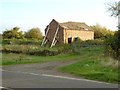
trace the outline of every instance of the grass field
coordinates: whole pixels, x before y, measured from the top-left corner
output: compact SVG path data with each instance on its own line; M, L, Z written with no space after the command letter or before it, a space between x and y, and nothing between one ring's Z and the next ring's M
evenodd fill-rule
M120 78L118 78L118 74L119 76L118 72L120 72L120 70L118 70L118 61L116 61L109 57L105 57L103 53L104 52L104 48L100 47L102 48L97 47L95 48L81 48L80 58L79 56L80 61L76 63L66 66L59 68L58 70L69 73L74 74L74 75L83 77L87 79L97 80L102 81L113 83L117 83L120 82Z
M62 54L54 56L36 56L30 55L20 54L8 53L10 54L6 53L3 53L2 56L2 65L10 65L23 64L38 63L48 62L53 61L62 61L74 59L78 59L79 57L79 55L71 54Z

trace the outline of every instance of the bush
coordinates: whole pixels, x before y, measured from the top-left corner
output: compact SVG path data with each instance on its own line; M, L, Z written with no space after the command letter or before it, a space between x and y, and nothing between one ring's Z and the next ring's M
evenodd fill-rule
M51 49L47 48L40 48L40 46L34 45L4 45L2 49L2 52L9 53L16 53L20 54L20 53L32 55L45 56L53 56L59 54L58 50Z
M62 53L71 53L80 54L81 48L82 47L90 47L99 46L103 46L104 45L104 41L99 39L91 40L82 41L81 39L77 38L70 44L63 44L65 45L56 46L59 52Z
M116 60L120 60L120 31L118 30L115 34L114 36L109 36L105 41L106 46L105 53L106 55L113 56L113 58L118 59Z
M2 44L9 44L16 45L14 44L23 45L21 44L28 45L40 45L42 41L41 40L37 40L27 39L3 39L2 42Z
M113 35L115 33L111 30L107 29L107 28L102 26L98 24L94 25L96 26L91 26L91 27L94 32L94 39L104 39L109 35Z
M71 45L67 44L62 44L64 45L60 45L55 47L53 47L57 49L59 53L64 53L62 54L71 53L72 52L71 47Z
M13 53L21 53L33 55L49 56L51 56L59 54L63 53L61 54L71 53L80 54L81 48L82 47L89 47L99 45L103 45L103 41L101 40L91 40L83 41L79 39L76 39L75 41L70 44L65 44L58 46L58 45L52 48L46 47L40 47L40 45L35 44L37 42L34 42L34 44L32 42L32 44L20 44L22 43L23 43L23 40L21 40L21 42L18 41L19 44L8 45L4 44L6 45L3 45L3 47L2 51L4 52ZM7 43L9 41L8 39ZM14 41L17 39L13 40ZM25 43L26 43L26 41L24 42ZM17 43L17 40L16 42ZM28 43L28 40L27 42Z
M43 51L38 50L40 51L34 51L27 53L31 55L44 56L53 56L59 54L57 51L43 50Z
M87 40L82 42L81 45L82 46L93 46L104 45L104 41L99 39L94 39L96 40Z
M99 39L91 40L81 41L83 40L78 39L71 44L71 49L73 53L80 54L81 48L82 47L90 47L99 46L103 46L104 45L104 41Z
M86 47L97 46L104 45L104 40L98 39L94 39L96 40L89 40L83 41L79 40L74 42L73 43L80 46L81 47Z
M25 34L25 38L29 39L40 40L43 38L43 37L42 33L39 28L33 28L31 29L27 32Z
M22 39L24 36L22 31L19 31L20 28L19 27L15 27L10 30L7 30L3 32L2 37L3 35L3 39L13 39L14 38L18 39Z
M2 42L2 44L11 44L11 39L3 39Z
M75 38L77 39L73 41L71 45L71 49L73 53L78 54L80 53L80 48L81 44L83 41L82 40L78 38L79 39Z
M73 42L78 42L78 43L83 41L78 37L77 37L75 38L74 38Z

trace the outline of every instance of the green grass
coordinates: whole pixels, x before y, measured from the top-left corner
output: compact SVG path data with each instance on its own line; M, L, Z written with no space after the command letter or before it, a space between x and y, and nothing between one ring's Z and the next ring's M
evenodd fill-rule
M58 70L65 72L70 73L77 76L80 76L87 79L96 80L108 82L112 83L116 83L120 82L120 79L118 79L118 72L119 72L118 69L118 62L114 60L110 60L110 58L109 57L105 57L103 54L104 48L100 47L95 47L93 48L81 48L79 59L80 61L76 63L66 66L62 67L61 66ZM111 62L113 63L110 63Z
M2 53L0 53L0 67L2 64Z
M103 81L112 83L116 83L120 82L120 79L118 79L118 71L119 73L118 68L118 61L116 61L109 57L105 57L103 53L104 53L104 48L102 47L83 47L78 50L80 50L78 54L61 54L54 56L37 56L21 54L15 54L11 53L7 54L5 53L2 54L2 65L8 65L25 64L40 63L54 61L67 61L69 62L71 60L78 60L78 62L70 65L58 68L58 70L63 72L70 73L74 75L82 77L88 79Z
M3 53L2 56L2 65L11 65L22 64L26 64L30 63L28 64L33 63L40 63L52 61L64 61L74 59L76 59L80 56L73 54L62 54L54 56L36 56L30 55L18 54L8 53L10 54Z

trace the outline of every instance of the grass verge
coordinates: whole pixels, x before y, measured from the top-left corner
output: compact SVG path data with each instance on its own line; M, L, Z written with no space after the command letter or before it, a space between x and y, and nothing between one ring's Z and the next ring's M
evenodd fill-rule
M68 60L75 59L79 58L79 56L74 54L61 54L54 56L38 56L28 55L22 54L8 53L10 54L6 53L3 53L2 56L2 65L10 65L23 64L38 63L48 62L53 61L64 61Z
M96 80L103 81L111 83L118 83L120 82L120 78L117 77L119 77L118 75L120 74L118 74L120 71L118 68L118 62L114 60L110 59L110 57L105 57L103 54L104 48L100 47L96 47L92 48L81 48L79 59L80 61L76 63L66 66L58 68L59 71L60 69L60 71L69 73L74 74L74 75L83 77L87 79Z

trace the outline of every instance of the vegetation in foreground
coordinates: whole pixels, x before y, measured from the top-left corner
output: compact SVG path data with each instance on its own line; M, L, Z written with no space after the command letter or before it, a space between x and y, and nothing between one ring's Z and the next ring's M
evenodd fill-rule
M2 56L2 65L10 65L23 64L38 63L48 62L53 61L62 61L75 59L79 58L79 56L74 54L61 54L54 56L45 56L47 57L43 56L39 56L29 55L22 54L8 53L3 53Z
M90 79L102 81L113 83L117 83L120 82L120 79L118 77L120 70L118 70L118 61L106 56L104 56L104 47L100 46L95 46L97 47L81 47L79 51L79 54L78 52L75 54L71 53L55 55L56 56L41 56L27 55L23 54L7 53L3 53L2 58L3 58L2 63L4 65L11 65L33 63L40 63L54 61L64 61L75 60L76 60L77 58L78 62L70 65L58 68L58 70L63 72L70 73L74 75L75 75L88 79Z
M119 77L118 75L120 74L118 74L120 71L119 69L118 71L118 62L117 60L113 60L113 59L109 57L105 57L103 53L104 52L104 48L102 47L87 48L89 47L85 48L81 48L80 55L79 54L79 59L80 61L76 63L66 66L62 67L61 66L58 70L65 72L70 73L74 75L81 76L87 79L97 80L102 81L113 83L117 83L120 82L120 78L117 77Z

